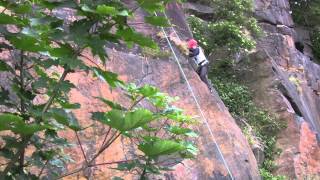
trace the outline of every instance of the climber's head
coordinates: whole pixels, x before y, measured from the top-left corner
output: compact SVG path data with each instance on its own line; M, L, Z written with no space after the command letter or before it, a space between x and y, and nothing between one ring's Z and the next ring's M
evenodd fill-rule
M191 39L189 40L188 41L188 47L189 49L193 49L197 47L198 44L196 40L195 39Z

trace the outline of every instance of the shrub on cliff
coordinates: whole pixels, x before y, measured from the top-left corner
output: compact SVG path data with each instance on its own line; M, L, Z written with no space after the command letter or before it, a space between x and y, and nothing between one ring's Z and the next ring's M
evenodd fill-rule
M261 30L257 24L256 20L253 16L253 5L251 0L233 0L229 1L219 0L211 0L210 3L214 10L213 13L213 17L209 23L191 15L188 20L193 32L194 37L199 40L200 44L204 47L207 53L218 51L222 49L227 50L230 56L237 52L244 51L249 51L255 47L255 42L254 37L259 37L261 34Z
M320 63L320 31L319 29L315 29L311 34L311 38L312 46L313 53L318 63Z
M245 122L238 122L245 135L247 136L249 143L258 143L251 146L263 146L265 158L260 169L260 173L264 180L281 180L286 179L282 176L273 176L271 172L275 169L274 157L278 155L279 152L276 147L276 138L277 134L285 125L280 122L266 111L256 105L253 100L251 92L246 86L241 84L234 69L230 60L223 60L216 62L209 74L209 76L218 92L225 105L227 106L230 112L236 119L240 119ZM249 127L250 132L247 131Z
M292 14L294 22L298 24L306 27L310 32L310 38L311 40L313 53L318 63L320 63L320 0L290 0L290 5L292 9Z

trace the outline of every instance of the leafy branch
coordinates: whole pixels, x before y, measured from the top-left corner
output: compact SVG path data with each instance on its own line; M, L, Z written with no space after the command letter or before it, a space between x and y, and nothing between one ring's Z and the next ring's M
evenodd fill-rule
M74 131L84 161L83 166L70 172L66 172L60 178L69 176L91 167L118 164L117 171L131 171L142 173L142 176L167 170L156 162L159 157L172 155L179 156L181 160L194 157L197 149L187 140L192 137L187 134L193 131L187 127L192 124L189 117L184 115L182 110L174 107L170 104L174 99L161 92L156 88L148 85L137 87L132 84L127 84L118 79L118 75L103 68L109 58L105 49L106 45L113 43L130 46L134 44L158 50L157 44L151 39L137 32L127 23L127 19L133 16L136 10L141 8L152 16L157 11L164 11L168 0L157 0L153 1L137 0L137 8L130 10L120 2L107 3L103 1L69 1L65 0L57 1L17 1L5 0L0 2L0 6L5 8L0 13L0 36L5 39L1 44L1 51L5 51L11 54L11 58L0 61L0 73L4 72L10 74L8 86L0 88L0 104L15 110L0 114L0 131L7 131L10 135L0 136L5 142L1 148L0 157L5 160L0 171L1 176L7 179L39 179L45 176L52 178L60 177L53 174L52 169L63 171L65 164L71 161L67 153L60 150L70 146L70 142L58 134L62 130ZM70 102L68 96L69 92L77 87L67 79L68 74L74 72L84 72L93 74L106 82L109 87L121 90L128 96L131 104L128 108L107 99L99 98L110 110L106 112L93 112L91 120L100 122L107 129L100 147L91 159L85 151L84 144L81 140L80 132L93 126L82 127L71 111L81 108L80 104ZM111 146L120 136L135 141L136 157L131 160L124 160L95 164L96 159ZM145 23L158 26L167 26L166 18L149 16L144 19ZM74 13L71 21L56 14L62 8L70 10L70 14ZM145 101L154 106L153 110L143 108L138 104ZM90 51L93 57L99 57L98 61L86 55L83 49ZM180 122L185 122L184 127L179 129ZM55 72L62 70L62 75ZM31 153L25 153L29 148Z

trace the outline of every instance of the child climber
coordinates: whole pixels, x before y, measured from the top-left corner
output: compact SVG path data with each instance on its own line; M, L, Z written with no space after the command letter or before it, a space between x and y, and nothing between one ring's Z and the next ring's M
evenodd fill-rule
M198 45L197 41L193 39L190 39L187 44L188 44L189 53L189 57L193 58L198 67L197 69L197 73L200 77L201 80L206 84L210 91L211 93L212 91L212 89L209 83L207 75L208 73L208 68L209 62L205 56L201 47L199 46Z

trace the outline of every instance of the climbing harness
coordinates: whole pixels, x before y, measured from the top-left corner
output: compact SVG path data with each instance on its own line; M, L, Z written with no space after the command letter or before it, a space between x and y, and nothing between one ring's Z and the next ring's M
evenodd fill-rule
M169 39L163 27L161 27L161 29L171 50L173 54L175 60L178 65L180 71L183 76L183 77L187 84L188 88L191 93L192 96L204 122L211 136L215 146L218 151L219 155L221 158L225 167L226 168L231 179L232 180L234 180L234 178L227 163L221 150L216 140L212 130L205 116L194 92L190 83L189 82L178 58ZM165 12L164 13L165 17L168 19L169 23L170 26L179 39L181 42L181 40L177 33L172 26L171 22L168 18ZM154 16L158 16L156 12Z

